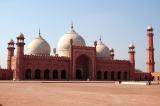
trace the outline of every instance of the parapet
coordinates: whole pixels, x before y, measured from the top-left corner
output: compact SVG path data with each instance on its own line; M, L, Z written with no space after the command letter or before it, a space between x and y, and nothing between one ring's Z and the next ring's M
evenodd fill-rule
M52 60L65 60L65 61L69 60L69 57L55 56L41 55L24 55L24 59L40 59L45 60L43 59L47 60L45 59Z

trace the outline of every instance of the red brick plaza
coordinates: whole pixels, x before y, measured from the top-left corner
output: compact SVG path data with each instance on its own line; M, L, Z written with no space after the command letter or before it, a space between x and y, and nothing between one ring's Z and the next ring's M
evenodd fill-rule
M61 83L60 81L56 82L52 82L46 81L48 82L40 81L22 81L18 82L14 81L15 82L11 81L4 82L0 81L0 104L3 106L159 106L160 104L159 98L160 96L160 85L150 85L146 86L142 85L118 85L110 82L105 82L101 83L97 82L87 83L87 81L79 83L77 82L73 82Z

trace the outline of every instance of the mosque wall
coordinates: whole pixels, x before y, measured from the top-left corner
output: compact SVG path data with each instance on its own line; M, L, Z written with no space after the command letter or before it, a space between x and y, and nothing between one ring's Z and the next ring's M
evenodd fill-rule
M129 61L125 60L98 60L97 63L97 72L96 70L97 79L108 80L130 80L130 65Z
M56 78L55 79L61 79L61 75L62 71L65 71L66 76L65 74L66 79L68 78L68 74L67 74L69 70L69 58L65 57L61 57L49 56L40 56L28 55L24 55L24 63L23 78L26 79L46 79L50 80L54 79L54 75L53 75L55 70L57 74L58 75L55 75ZM37 74L36 73L36 70L39 70L40 72L37 71L39 74ZM35 76L38 75L39 75L40 73L40 76L38 77ZM46 71L46 75L45 77L45 73ZM28 71L28 76L27 74Z
M12 70L4 69L0 69L0 80L12 80L13 76L12 78L13 74L13 71Z
M135 72L135 80L138 81L146 81L153 80L151 78L151 74L146 72L147 73L143 72Z

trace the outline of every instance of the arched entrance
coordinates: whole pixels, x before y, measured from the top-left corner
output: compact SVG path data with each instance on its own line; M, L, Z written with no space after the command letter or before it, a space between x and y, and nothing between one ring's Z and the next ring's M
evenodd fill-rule
M58 70L53 70L53 79L58 79Z
M27 69L25 73L25 79L31 79L31 69Z
M40 79L41 74L39 69L35 70L35 79Z
M115 80L114 76L115 72L113 70L111 73L111 80Z
M61 79L66 79L66 70L62 70L61 75Z
M91 78L90 72L92 69L91 70L92 65L91 67L92 63L88 56L84 55L82 55L80 56L76 59L76 68L75 73L76 79L81 80L86 80L90 78Z
M117 79L120 80L121 80L121 72L119 70L117 74Z
M103 72L99 71L97 73L97 80L101 80L102 78L102 73Z
M108 71L105 71L104 74L104 79L107 80L108 78Z
M49 78L49 70L45 70L44 73L44 79L48 80Z

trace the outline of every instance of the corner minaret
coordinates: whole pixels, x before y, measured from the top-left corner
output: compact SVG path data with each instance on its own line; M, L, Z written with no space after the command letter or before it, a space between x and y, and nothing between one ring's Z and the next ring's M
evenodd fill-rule
M8 51L8 55L7 64L7 69L11 70L12 68L11 64L12 60L12 56L14 56L14 48L15 50L14 46L14 42L12 38L8 43L8 48L7 46Z
M129 49L128 54L129 52L129 60L131 64L131 73L130 74L131 80L134 80L135 66L135 49L134 51L135 47L134 44L130 44L128 47Z
M147 72L151 73L154 72L154 63L155 65L154 58L154 51L153 38L153 34L154 36L153 32L153 28L150 26L148 26L147 29L147 50L146 48L147 52L147 63L146 61L147 67Z
M16 60L16 68L14 74L14 78L12 79L16 80L20 80L23 79L23 64L24 50L24 44L25 46L24 40L24 36L21 32L17 37L17 44L16 42L17 47Z

